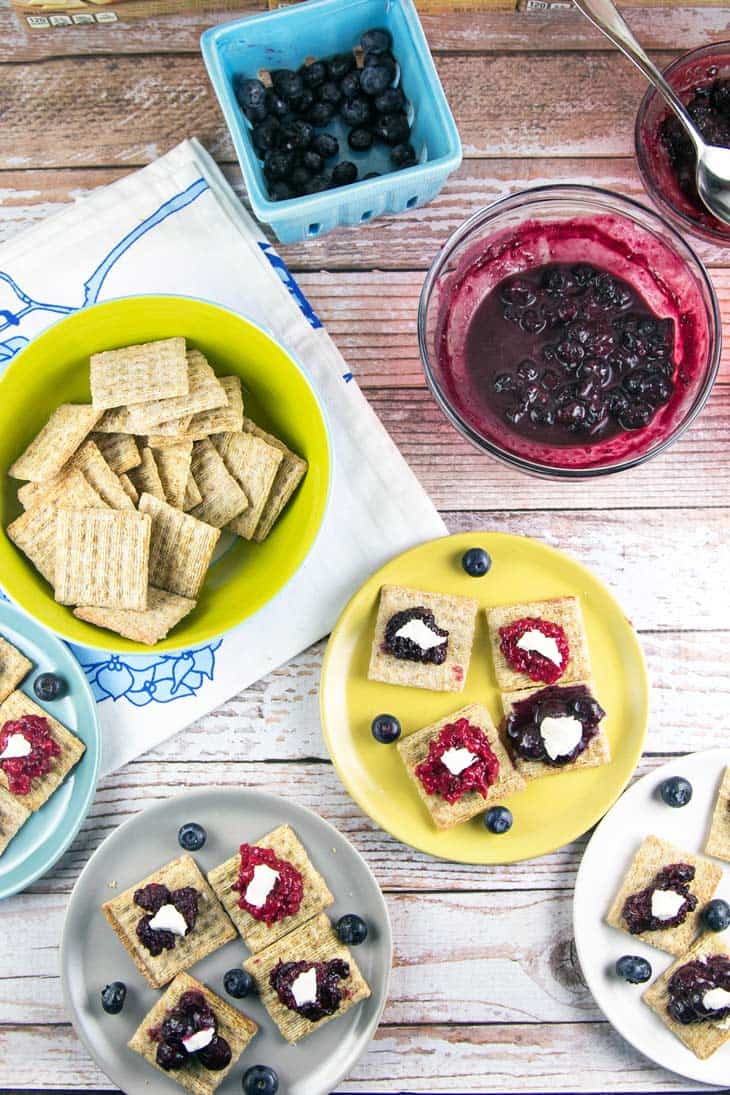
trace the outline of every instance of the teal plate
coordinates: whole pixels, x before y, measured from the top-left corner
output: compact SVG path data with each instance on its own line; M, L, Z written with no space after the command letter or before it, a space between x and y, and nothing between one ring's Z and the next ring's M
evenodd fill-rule
M84 755L55 793L25 824L0 857L0 899L21 891L52 868L74 839L90 807L96 787L100 756L100 733L94 699L82 669L64 644L18 609L6 602L0 602L0 634L19 649L34 665L19 688L39 703L33 692L33 682L41 672L55 672L64 678L68 687L63 699L39 704L81 739L86 747Z

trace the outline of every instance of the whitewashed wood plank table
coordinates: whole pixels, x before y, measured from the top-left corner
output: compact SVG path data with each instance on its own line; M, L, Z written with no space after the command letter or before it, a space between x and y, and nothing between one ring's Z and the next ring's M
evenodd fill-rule
M640 77L574 12L538 16L485 14L425 16L426 30L464 142L465 161L437 201L421 210L281 250L389 430L454 531L480 526L530 534L574 553L613 587L641 635L654 685L651 723L642 772L671 755L726 743L730 722L730 631L727 575L730 571L730 355L705 412L671 452L641 470L587 486L532 481L473 453L445 423L424 388L416 341L416 299L425 269L447 233L476 208L523 186L559 180L594 183L642 196L632 152L633 121L643 89ZM313 807L346 833L371 864L387 896L397 941L390 999L373 1046L341 1088L342 1092L687 1092L697 1087L652 1065L612 1031L589 996L575 957L571 933L571 895L584 840L537 861L497 869L449 865L412 852L377 829L348 798L327 760L318 726L317 691L323 644L319 644L161 746L103 780L80 837L53 872L24 894L0 904L0 1091L112 1091L76 1038L61 1001L57 948L69 892L92 851L125 817L182 789L217 784L266 788ZM0 1L0 240L9 238L74 198L149 161L188 135L200 136L240 191L240 174L197 50L199 32L226 14L179 15L94 30L69 28L49 34L23 31ZM682 49L730 37L729 9L628 9L628 17L662 64ZM727 317L730 313L730 253L701 244Z

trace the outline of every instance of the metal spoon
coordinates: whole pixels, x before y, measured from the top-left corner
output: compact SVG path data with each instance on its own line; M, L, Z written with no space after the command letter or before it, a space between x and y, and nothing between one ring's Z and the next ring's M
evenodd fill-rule
M707 209L721 221L730 224L730 149L707 144L680 99L634 37L630 29L611 0L573 0L576 6L636 66L661 95L678 117L694 146L697 158L696 179L698 193Z

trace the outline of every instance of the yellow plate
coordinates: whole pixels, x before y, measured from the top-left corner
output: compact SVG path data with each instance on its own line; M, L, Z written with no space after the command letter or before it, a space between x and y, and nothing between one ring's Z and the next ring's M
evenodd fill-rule
M622 792L641 755L648 719L648 681L642 651L635 632L615 599L595 576L567 555L529 538L500 533L470 532L431 541L400 555L368 579L346 607L331 636L323 664L320 699L325 742L340 778L353 798L370 817L399 840L419 850L454 861L478 864L506 863L544 855L577 838L596 823ZM374 716L385 711L398 717L404 736L472 702L483 702L498 722L501 708L488 645L485 609L500 604L577 594L583 606L597 695L607 712L606 724L613 758L610 765L533 780L527 789L504 801L514 813L514 827L501 837L487 832L480 816L446 831L435 829L393 746L376 743L369 729ZM369 681L367 673L380 587L388 583L476 598L480 606L469 672L463 693L442 693ZM487 549L493 565L486 576L474 580L460 567L462 554L474 545Z
M308 473L279 521L262 545L239 540L211 567L195 610L153 649L158 650L182 649L217 637L256 612L283 588L307 556L322 522L330 491L330 442L324 416L313 389L295 361L259 327L242 317L208 302L185 297L145 296L103 302L66 317L35 338L11 363L0 382L0 529L0 580L8 596L43 625L72 642L114 652L149 652L149 648L75 619L70 609L56 603L51 588L7 537L3 529L22 511L17 499L18 481L9 478L6 471L61 402L90 401L88 359L91 352L182 334L207 356L218 375L239 374L243 383L245 412L309 461Z

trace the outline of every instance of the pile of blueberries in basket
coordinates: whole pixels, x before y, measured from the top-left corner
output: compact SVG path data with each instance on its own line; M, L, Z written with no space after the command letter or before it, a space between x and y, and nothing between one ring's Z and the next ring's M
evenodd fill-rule
M367 152L377 141L389 147L392 169L399 169L416 164L416 153L410 141L410 126L407 114L408 104L399 85L395 87L398 65L391 50L392 38L386 29L370 29L361 36L362 68L354 51L303 64L298 71L283 69L270 71L270 87L257 78L239 78L234 87L239 104L252 125L252 142L261 160L271 200L282 200L301 195L311 194L358 181L358 169L351 159L340 158L340 140L323 129L339 117L348 129L347 142L352 152ZM364 178L377 177L378 172L369 172Z

